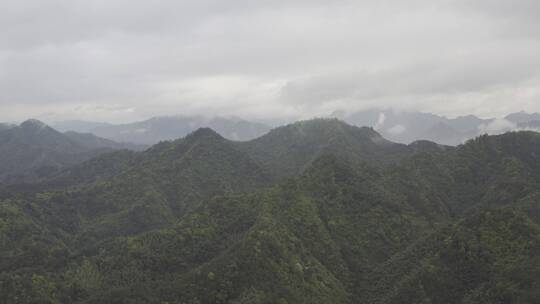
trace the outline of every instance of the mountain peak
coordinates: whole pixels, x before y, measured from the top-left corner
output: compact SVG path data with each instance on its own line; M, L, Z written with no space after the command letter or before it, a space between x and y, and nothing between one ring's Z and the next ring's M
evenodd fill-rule
M26 130L38 131L41 130L48 128L48 125L36 119L29 119L20 124L20 127Z
M266 135L260 138L259 140L263 140L266 138L279 137L283 137L291 139L295 138L294 141L303 140L310 140L316 142L326 142L328 145L328 141L334 138L341 137L354 137L358 139L367 140L376 143L386 142L380 134L371 127L361 127L353 126L337 118L315 118L313 119L300 121L281 127L275 129Z
M223 138L219 133L210 128L204 127L198 129L191 133L186 136L182 141L186 143L203 142L216 142L225 140L224 136Z

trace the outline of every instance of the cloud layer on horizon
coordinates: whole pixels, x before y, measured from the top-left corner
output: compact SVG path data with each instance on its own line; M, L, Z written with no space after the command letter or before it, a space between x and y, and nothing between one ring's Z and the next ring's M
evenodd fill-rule
M357 1L348 0L332 1L237 0L229 1L207 0L188 1L68 0L5 0L0 3L0 100L0 121L20 120L31 116L52 119L72 118L117 121L125 121L166 114L214 114L261 118L323 115L338 110L354 110L378 106L429 111L452 116L469 113L485 116L498 116L517 110L540 111L540 2L532 0L513 2L498 0L467 1L463 0Z

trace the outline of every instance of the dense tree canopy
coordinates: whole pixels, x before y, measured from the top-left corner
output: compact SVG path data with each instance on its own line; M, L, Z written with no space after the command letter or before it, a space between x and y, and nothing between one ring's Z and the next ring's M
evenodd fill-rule
M510 133L498 136L482 136L456 148L451 148L428 142L418 142L407 146L388 142L371 129L351 127L337 120L312 120L279 128L254 141L242 143L228 141L209 129L201 129L183 139L161 143L144 152L115 152L62 171L40 185L28 185L6 189L0 202L0 303L385 303L540 303L540 134L529 132Z

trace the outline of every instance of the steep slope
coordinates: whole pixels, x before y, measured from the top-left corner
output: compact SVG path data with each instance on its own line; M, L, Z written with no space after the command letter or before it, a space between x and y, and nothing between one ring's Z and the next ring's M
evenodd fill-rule
M210 129L201 129L184 138L173 142L163 142L142 153L136 153L124 151L108 154L66 171L67 177L75 178L78 173L83 173L82 183L76 183L77 187L66 190L53 190L1 201L0 241L5 247L0 252L0 282L3 292L1 298L4 302L30 303L39 299L49 298L58 300L54 294L36 294L33 285L37 278L47 284L50 278L43 275L43 269L50 273L55 269L65 269L81 255L92 255L100 250L109 239L119 236L127 236L169 226L185 213L194 208L196 202L218 195L236 192L243 192L265 187L271 179L244 153L236 149L234 145ZM68 289L56 293L64 297L62 302L71 302ZM22 268L27 269L20 276L15 273ZM26 289L29 281L31 290ZM78 274L65 274L69 277Z
M323 156L301 179L284 182L274 188L250 195L218 197L201 203L187 214L172 228L146 233L133 238L118 238L102 245L105 250L96 256L87 250L88 258L73 266L70 273L85 271L82 267L90 267L101 278L97 287L103 291L86 299L91 303L108 302L119 297L136 301L155 299L166 301L213 303L253 303L300 302L308 298L313 303L349 303L352 298L352 285L369 264L385 260L395 251L403 248L431 225L424 217L415 215L414 208L404 213L397 208L406 201L395 202L393 196L384 191L384 180L375 169L366 167L359 170L351 170L348 165L330 156ZM90 291L79 277L69 279L83 295ZM122 279L127 273L132 273L129 285Z
M67 165L81 162L99 154L100 151L88 149L80 145L61 133L36 120L28 120L20 125L0 132L0 181L20 181L33 180L50 174Z
M370 277L376 287L372 290L364 293L363 301L373 303L538 303L540 286L540 226L524 213L510 207L475 213L451 227L447 228L412 246L383 265L374 273ZM536 204L536 212L540 211Z
M68 232L73 233L83 242L93 239L98 240L116 235L131 234L168 225L187 210L193 202L229 192L244 192L268 185L271 181L265 172L259 167L244 153L236 149L234 145L210 129L200 129L185 138L170 142L163 142L142 153L136 153L123 151L107 154L83 164L69 168L48 181L48 185L72 185L77 186L69 191L52 190L29 199L29 204L38 204L39 208L44 210L51 208L62 214L71 214Z
M354 127L336 119L315 119L299 122L275 129L263 136L252 141L238 144L240 148L249 154L265 168L278 177L294 176L300 173L319 157L324 154L332 154L338 157L356 164L363 162L388 163L407 156L410 150L407 146L393 143L385 139L372 129Z
M533 166L523 172L517 163L532 164L535 153L540 152L538 133L517 133L494 137L482 137L456 150L444 150L414 155L400 164L384 168L355 165L331 155L323 155L299 178L282 182L274 188L249 195L218 197L202 202L188 213L172 228L142 234L134 238L118 238L106 244L106 252L87 257L69 271L76 272L90 266L101 277L100 288L104 291L87 299L92 303L106 302L120 297L136 301L151 300L210 303L295 303L308 299L312 303L379 303L421 302L428 299L435 303L483 302L504 299L533 299L538 281L535 275L540 266L536 257L539 242L537 222L539 211L534 196L540 183L538 168ZM475 254L480 246L488 258L475 261L464 248ZM83 292L90 292L78 278L73 283ZM121 278L127 273L133 274L129 284ZM524 265L530 265L530 272L521 270ZM533 186L524 193L522 186ZM471 194L468 185L477 189ZM519 178L523 174L530 176L524 180ZM517 175L507 175L515 169Z
M202 129L180 140L162 143L142 153L115 156L126 160L101 178L84 177L85 182L75 188L38 193L30 198L16 197L1 201L0 240L6 244L0 252L0 280L5 303L31 303L41 299L51 302L82 303L419 303L474 303L535 301L538 283L538 241L540 169L540 135L532 132L511 133L499 136L482 136L454 149L427 142L418 142L407 146L388 143L371 129L351 127L334 120L316 120L291 125L273 132L251 146L227 141L210 129ZM105 157L90 166L109 167L110 161ZM270 187L275 175L289 177ZM270 178L265 168L273 169Z
M40 121L31 119L18 126L13 126L0 131L0 183L11 184L33 182L52 176L68 166L80 163L107 152L120 149L142 149L142 146L116 143L112 141L100 138L90 134L82 134L70 132L64 134L57 131Z

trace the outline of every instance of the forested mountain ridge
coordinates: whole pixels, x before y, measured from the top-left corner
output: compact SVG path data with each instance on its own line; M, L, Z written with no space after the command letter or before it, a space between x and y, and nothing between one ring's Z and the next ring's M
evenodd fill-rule
M388 142L371 129L351 127L336 120L312 120L283 127L249 144L228 141L209 129L202 129L182 139L161 143L142 153L116 153L103 156L63 172L58 178L77 181L64 188L8 197L0 202L0 271L1 303L413 303L534 303L538 300L540 232L539 188L540 184L540 134L532 132L510 133L498 136L482 136L454 149L423 141L406 146Z
M398 160L409 155L413 151L408 146L387 141L371 128L351 126L337 119L314 119L298 122L274 129L267 134L248 142L238 143L240 149L245 151L277 177L294 176L302 172L315 160L324 154L332 154L354 163L366 162L387 163Z
M336 119L316 119L308 121L302 121L275 129L271 132L251 141L243 142L230 141L208 128L202 128L190 134L186 138L173 141L164 141L156 145L144 153L134 153L130 151L119 151L102 155L91 160L65 169L44 180L45 184L66 186L83 183L119 173L150 155L157 155L156 160L164 156L156 152L182 142L188 142L194 138L206 138L208 143L212 141L216 144L224 144L237 153L241 153L250 158L250 162L255 162L273 181L285 177L292 177L302 172L316 159L324 153L330 153L347 160L357 163L365 161L372 161L378 163L389 163L419 152L435 150L446 150L452 148L425 141L421 142L416 142L408 146L387 141L370 128L361 128L350 126ZM161 159L167 165L175 155L165 160Z
M35 180L53 173L66 166L87 160L104 152L110 151L110 148L103 146L86 147L39 121L35 120L29 120L24 122L19 126L14 126L0 130L0 182L4 182L8 181L13 182L30 181Z
M73 132L62 133L35 119L30 119L17 126L11 125L0 126L0 184L13 184L25 182L34 182L47 178L72 165L81 163L102 154L117 150L127 149L134 150L145 150L146 146L123 143L119 143L98 137L92 134L85 134Z
M75 222L71 232L85 231L87 239L90 235L97 240L116 234L131 234L136 232L170 224L173 219L187 209L190 203L219 194L235 191L248 191L270 184L270 180L262 169L241 152L236 150L231 143L210 129L200 129L185 138L170 142L163 142L144 152L139 153L127 152L118 152L107 154L83 164L65 170L48 182L52 185L70 185L70 191L62 191L55 187L53 191L37 194L36 198L41 208L48 206L52 208L64 208L56 211L70 213L71 220ZM71 205L63 205L67 201Z

